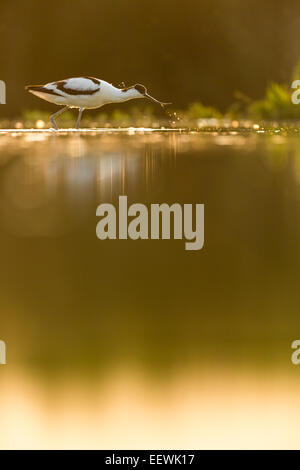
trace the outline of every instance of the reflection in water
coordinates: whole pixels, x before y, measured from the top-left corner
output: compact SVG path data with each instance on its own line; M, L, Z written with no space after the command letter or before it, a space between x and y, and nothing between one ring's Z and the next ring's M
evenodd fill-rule
M33 447L160 448L299 447L297 427L300 410L296 400L299 390L299 370L291 364L291 342L299 336L300 186L300 140L296 137L230 134L135 132L132 128L129 132L80 135L57 135L45 132L0 134L0 233L1 261L0 282L0 339L6 340L8 365L0 368L0 448ZM205 203L206 243L202 252L186 253L180 240L99 241L96 237L96 207L103 202L117 203L120 194L128 195L128 203Z
M15 373L13 378L8 375L1 383L0 400L1 421L0 440L2 448L101 449L175 449L230 449L299 448L298 424L300 417L300 411L297 405L298 394L293 384L279 376L266 377L259 374L233 374L230 370L202 372L202 374L179 369L167 384L154 382L149 385L149 377L126 369L118 369L106 379L93 383L69 379L57 381L54 389L28 377Z

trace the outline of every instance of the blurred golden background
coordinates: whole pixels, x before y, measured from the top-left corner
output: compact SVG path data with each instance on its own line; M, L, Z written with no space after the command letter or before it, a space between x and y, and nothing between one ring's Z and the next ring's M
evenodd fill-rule
M7 107L0 107L0 112L14 118L23 109L32 108L34 104L44 110L50 110L48 105L25 93L23 85L44 83L70 77L89 75L98 77L118 85L124 81L127 85L141 83L147 86L154 96L163 97L180 108L198 100L224 110L232 103L234 91L239 90L254 99L261 98L269 81L288 82L293 68L299 58L298 32L300 25L300 6L298 0L266 0L262 2L258 0L187 0L184 4L170 0L148 2L139 0L117 0L110 2L99 0L84 2L77 0L52 1L46 5L39 0L15 0L13 4L7 0L0 0L0 39L1 79L6 81L8 88Z

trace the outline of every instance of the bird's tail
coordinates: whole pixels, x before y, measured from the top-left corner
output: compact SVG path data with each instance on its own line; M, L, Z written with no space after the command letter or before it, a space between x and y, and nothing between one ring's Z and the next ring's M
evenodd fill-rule
M27 85L29 86L25 86L25 90L30 91L28 92L37 91L35 92L41 91L43 90L43 86L41 85Z

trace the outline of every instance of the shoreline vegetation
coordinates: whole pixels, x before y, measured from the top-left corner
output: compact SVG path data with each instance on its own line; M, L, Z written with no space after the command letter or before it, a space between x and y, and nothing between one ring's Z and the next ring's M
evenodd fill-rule
M300 59L295 67L292 75L290 84L281 84L273 82L268 85L263 98L258 100L253 100L241 91L235 91L234 96L234 102L228 109L223 112L216 108L205 104L200 101L193 102L184 110L176 110L174 106L168 107L156 114L157 108L147 105L143 106L133 105L128 108L109 107L85 112L82 121L82 127L93 128L143 127L148 128L179 128L194 129L217 128L252 128L258 125L269 128L288 127L300 127L300 105L293 104L291 98L293 91L291 83L300 78ZM21 129L34 128L41 129L51 127L50 116L52 112L49 107L49 112L36 109L23 111L20 116L14 119L6 119L0 118L0 129L11 128ZM77 117L77 110L66 111L58 120L61 127L73 127Z

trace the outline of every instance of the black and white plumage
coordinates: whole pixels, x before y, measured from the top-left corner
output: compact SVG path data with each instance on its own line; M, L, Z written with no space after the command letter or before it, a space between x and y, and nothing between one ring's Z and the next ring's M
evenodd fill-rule
M76 127L78 130L81 120L82 114L85 109L94 109L110 103L117 103L140 98L148 98L157 103L163 106L169 103L163 103L150 96L144 86L139 84L126 88L119 89L105 81L92 77L77 77L50 83L43 85L34 85L25 87L29 92L47 101L65 107L51 116L51 122L57 131L57 125L54 119L68 108L79 108L79 114Z

